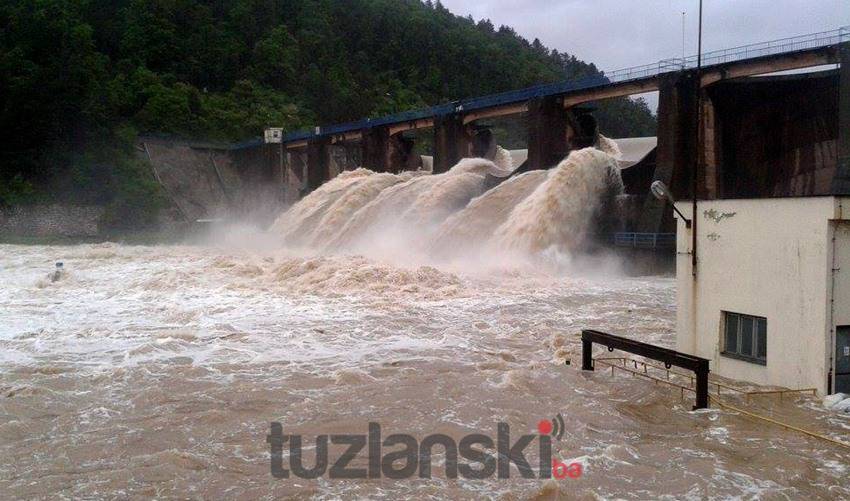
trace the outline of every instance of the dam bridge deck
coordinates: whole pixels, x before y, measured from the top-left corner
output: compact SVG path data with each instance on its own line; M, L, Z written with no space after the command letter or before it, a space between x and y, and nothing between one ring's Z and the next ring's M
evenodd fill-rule
M317 127L313 130L296 131L283 135L282 142L287 145L302 146L304 142L317 138L341 136L377 127L403 126L408 129L433 126L434 118L455 114L464 114L467 121L486 117L508 115L527 110L521 105L529 100L566 95L565 107L593 100L658 90L665 76L693 70L697 68L697 55L683 58L666 59L655 63L621 69L586 78L538 85L526 88L459 100L419 110L408 111L377 118L368 118L351 122ZM837 29L702 53L703 84L726 78L797 69L825 64L835 63L835 47L850 40L850 26ZM236 148L256 146L260 139L236 144Z

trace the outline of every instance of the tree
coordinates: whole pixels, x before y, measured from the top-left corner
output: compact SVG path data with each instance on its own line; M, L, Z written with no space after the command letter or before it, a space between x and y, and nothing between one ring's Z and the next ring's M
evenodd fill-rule
M299 54L297 42L285 26L278 26L271 31L269 35L257 43L252 54L252 62L247 74L254 80L269 87L286 92L293 91L297 85Z
M567 54L546 48L540 40L527 41L509 27L452 15L439 1L397 0L6 0L0 4L0 121L5 135L0 152L0 195L5 201L36 197L57 179L72 178L82 180L65 188L80 191L85 183L103 187L90 198L107 203L115 193L131 194L132 190L118 190L117 177L134 171L115 167L121 158L130 158L135 131L229 141L255 136L271 124L291 130L301 127L360 119L548 82L602 76L596 67ZM603 131L612 135L645 135L654 130L654 119L645 104L623 98L603 103L598 110Z

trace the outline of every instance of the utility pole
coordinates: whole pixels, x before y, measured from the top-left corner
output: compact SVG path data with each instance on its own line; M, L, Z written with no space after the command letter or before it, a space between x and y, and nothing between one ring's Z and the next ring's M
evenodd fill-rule
M703 1L699 0L698 40L697 57L696 77L697 83L696 115L697 127L696 131L697 139L696 150L697 156L694 163L692 181L692 249L692 274L695 278L697 274L697 227L698 223L697 208L698 184L702 153L702 97L701 76L702 30L703 8Z

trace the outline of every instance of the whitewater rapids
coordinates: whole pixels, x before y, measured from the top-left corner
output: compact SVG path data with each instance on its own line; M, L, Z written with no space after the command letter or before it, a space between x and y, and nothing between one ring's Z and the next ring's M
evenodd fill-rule
M810 438L763 426L736 414L714 410L690 412L692 401L672 389L617 373L579 371L579 330L590 327L669 347L674 346L675 280L663 277L625 278L604 258L591 267L541 267L539 258L579 253L594 221L622 188L613 154L582 149L549 171L531 171L487 189L489 176L505 174L497 165L482 159L466 160L447 173L376 173L363 169L342 173L283 214L267 232L236 226L215 229L206 238L181 245L130 246L112 243L59 246L0 245L0 490L8 498L269 498L495 498L504 499L695 498L847 498L847 455ZM508 422L514 434L535 433L538 422L561 413L566 425L552 452L562 461L582 463L582 478L556 481L520 478L515 468L509 480L446 480L444 454L435 447L434 478L397 480L272 479L266 437L272 420L306 438L305 464L313 465L316 434L364 434L369 422L379 422L385 433L447 434L456 440L471 433L494 434L498 421ZM846 420L812 408L798 418L842 426ZM55 282L49 276L56 261L64 262L65 274ZM529 462L537 464L535 448L529 448ZM784 411L799 409L786 398ZM365 467L362 455L350 466Z
M484 159L464 159L447 172L434 175L419 173L375 173L362 169L344 173L320 187L279 217L269 230L289 247L300 247L314 253L327 254L361 253L393 261L408 261L413 256L421 262L464 258L490 262L529 262L541 255L572 255L581 251L588 242L592 229L606 213L611 213L616 197L622 194L623 188L615 152L607 153L599 149L587 148L573 152L550 171L533 171L510 178L488 191L488 176L507 177L511 163L501 159L498 164Z
M124 245L28 246L0 245L0 463L0 490L8 498L266 498L297 497L582 498L732 497L847 498L845 456L815 440L754 423L741 416L715 410L691 414L691 398L681 399L678 391L621 374L580 372L578 330L591 327L673 347L675 289L671 278L623 278L616 275L558 276L530 273L483 276L425 266L388 265L360 256L303 256L276 248L245 231L232 241L178 246L128 246ZM407 433L420 438L437 431L458 438L473 432L492 434L500 419L522 434L534 431L538 421L562 413L567 426L563 437L554 443L557 457L584 464L580 480L545 481L518 478L515 469L510 480L446 481L438 454L432 480L373 481L274 479L269 475L268 422L280 421L287 433L302 433L311 445L316 434L363 433L370 421L380 422L385 433ZM55 261L64 261L67 275L55 283L45 279ZM309 449L304 460L313 465Z

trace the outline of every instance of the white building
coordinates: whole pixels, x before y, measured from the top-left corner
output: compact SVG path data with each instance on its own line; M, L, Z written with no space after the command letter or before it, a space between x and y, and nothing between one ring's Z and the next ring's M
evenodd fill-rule
M813 197L711 200L699 202L696 215L697 263L695 275L692 266L692 232L679 217L677 234L677 350L710 359L712 372L725 377L794 389L816 388L820 394L839 391L850 392L850 197L818 196ZM691 201L680 201L675 205L687 218L691 218Z

